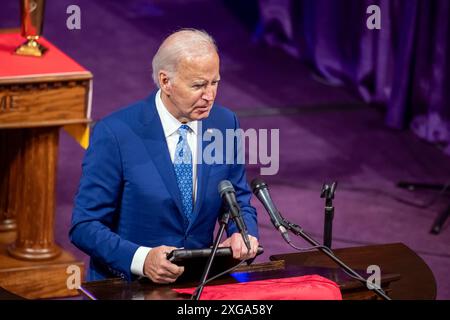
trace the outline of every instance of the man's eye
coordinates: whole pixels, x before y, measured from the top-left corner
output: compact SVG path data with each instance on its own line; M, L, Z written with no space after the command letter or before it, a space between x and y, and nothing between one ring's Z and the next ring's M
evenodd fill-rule
M196 85L191 86L196 89L199 89L203 87L204 86L200 84L196 84Z

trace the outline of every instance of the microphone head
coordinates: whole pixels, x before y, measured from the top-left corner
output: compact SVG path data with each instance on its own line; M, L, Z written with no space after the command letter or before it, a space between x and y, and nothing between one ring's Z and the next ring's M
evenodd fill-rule
M227 192L231 192L235 193L234 187L233 186L229 180L223 180L219 183L218 187L218 191L221 197Z
M268 188L266 183L260 178L256 178L252 180L251 185L252 190L255 195L260 189L264 188Z

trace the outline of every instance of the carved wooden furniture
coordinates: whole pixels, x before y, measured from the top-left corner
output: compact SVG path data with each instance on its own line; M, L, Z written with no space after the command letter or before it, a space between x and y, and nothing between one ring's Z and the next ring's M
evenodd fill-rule
M76 290L68 290L66 283L67 276L66 269L69 265L77 265L82 269L83 265L70 254L62 250L54 241L55 187L59 132L60 128L67 125L86 125L89 121L92 74L79 65L43 38L42 43L50 49L43 58L17 56L10 53L23 41L18 33L0 33L0 285L12 292L28 298L42 298L73 295L77 294Z

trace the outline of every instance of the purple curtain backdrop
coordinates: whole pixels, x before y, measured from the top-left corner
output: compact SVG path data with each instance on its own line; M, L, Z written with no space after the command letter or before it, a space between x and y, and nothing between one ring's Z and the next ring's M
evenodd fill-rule
M260 22L258 33L269 44L281 47L289 53L310 64L329 84L349 86L357 91L367 103L380 104L386 107L386 123L389 127L401 129L410 126L415 133L431 142L443 144L446 153L450 154L450 51L450 26L448 21L450 14L450 0L259 0ZM381 11L381 30L370 30L365 24L370 15L366 9L371 5L378 5Z

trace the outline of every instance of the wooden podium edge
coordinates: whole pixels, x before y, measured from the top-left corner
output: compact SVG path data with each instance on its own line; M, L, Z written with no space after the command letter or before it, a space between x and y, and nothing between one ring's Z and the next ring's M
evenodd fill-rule
M8 245L0 244L0 287L14 294L27 299L37 299L60 298L78 296L79 294L78 289L68 289L68 282L70 283L71 270L78 267L80 279L84 279L84 263L75 259L73 255L63 249L61 255L54 259L45 261L26 261L13 258L7 252Z

